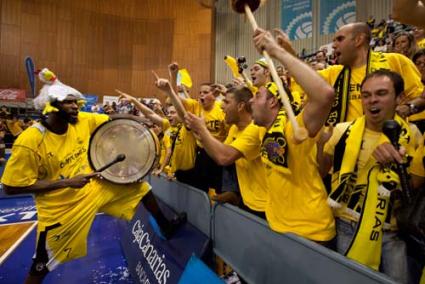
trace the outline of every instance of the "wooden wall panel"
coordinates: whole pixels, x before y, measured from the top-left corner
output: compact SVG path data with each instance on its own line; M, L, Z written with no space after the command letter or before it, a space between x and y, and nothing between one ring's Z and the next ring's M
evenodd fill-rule
M47 67L56 72L60 80L78 89L84 93L102 95L117 95L113 90L117 88L137 96L161 96L154 86L151 70L155 70L162 76L168 76L167 68L168 64L177 60L181 66L188 69L194 82L193 94L198 94L198 85L202 82L211 80L212 62L211 58L212 30L212 10L203 7L195 0L90 0L0 0L0 88L7 87L23 88L30 92L23 63L26 56L31 56L37 68Z
M22 15L21 8L21 1L9 0L2 0L1 3L1 10L2 8L1 15L1 23L4 24L19 25L21 21L21 13Z

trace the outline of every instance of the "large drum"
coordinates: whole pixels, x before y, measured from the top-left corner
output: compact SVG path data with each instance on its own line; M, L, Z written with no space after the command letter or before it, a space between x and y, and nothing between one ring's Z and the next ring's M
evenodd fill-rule
M105 170L101 172L102 177L112 182L119 184L126 184L139 182L155 167L159 154L159 142L157 136L144 124L134 119L118 118L107 122L98 127L92 135L90 140L89 149L89 162L94 171L97 171L112 161L119 155L125 154L125 159L109 167Z

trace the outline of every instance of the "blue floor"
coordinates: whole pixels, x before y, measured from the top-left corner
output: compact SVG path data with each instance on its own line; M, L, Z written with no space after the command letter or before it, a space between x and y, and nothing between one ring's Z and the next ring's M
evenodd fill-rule
M122 252L119 239L120 231L119 220L113 218L106 215L98 215L95 220L90 232L88 240L88 255L83 258L60 265L57 269L50 273L48 275L43 283L52 284L56 283L67 284L105 283L133 283L128 272L127 263ZM9 257L0 267L0 283L7 284L23 283L23 282L31 264L31 259L34 252L35 244L35 229Z
M124 222L106 215L98 215L95 219L88 238L88 254L86 257L60 265L57 269L48 274L43 283L51 284L55 284L59 283L64 284L111 283L133 283L128 271L127 264L122 251L120 243L120 229L119 222ZM36 229L34 229L5 261L0 267L0 284L10 284L23 283L30 267L35 249ZM37 220L36 210L32 196L6 196L0 187L0 225L14 223L33 221ZM3 165L0 169L0 178L4 169ZM11 155L7 152L6 159Z

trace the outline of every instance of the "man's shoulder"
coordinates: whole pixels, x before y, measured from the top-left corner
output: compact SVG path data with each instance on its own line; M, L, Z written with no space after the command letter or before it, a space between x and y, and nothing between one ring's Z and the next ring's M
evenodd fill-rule
M411 62L411 60L403 54L397 53L387 52L389 53L381 53L383 57L387 59L392 69L394 67L394 63L400 63L407 62ZM413 62L412 63L413 65Z
M318 70L319 74L330 72L339 72L345 67L342 65L331 65L326 68L322 70Z
M14 143L14 145L23 146L30 148L34 148L38 146L42 140L44 135L49 131L47 128L40 123L36 123L24 130L18 137Z
M342 123L337 123L335 126L335 130L340 131L344 131L354 122L340 122Z
M81 120L91 119L97 117L105 116L107 115L103 114L87 112L80 111L78 114L78 119Z
M234 124L230 127L228 136L237 136L236 138L251 136L254 137L259 137L260 128L262 128L260 126L256 125L252 122L251 123L247 125L244 129L241 130Z
M344 66L342 65L332 65L322 70L318 71L319 74L326 79L327 78L331 77L335 77L343 70Z

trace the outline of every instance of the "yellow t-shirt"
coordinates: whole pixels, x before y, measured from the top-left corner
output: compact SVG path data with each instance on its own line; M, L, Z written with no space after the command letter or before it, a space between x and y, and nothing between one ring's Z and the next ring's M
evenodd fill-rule
M164 133L163 137L160 142L160 154L159 165L163 165L162 164L164 161L167 151L167 147L166 145L167 141L167 136L166 134L170 127L171 127L170 124L169 120L165 118L163 118L162 125L162 132ZM169 140L169 135L168 138Z
M162 131L164 132L169 128L171 127L169 120L167 118L163 118L162 123Z
M6 123L9 130L11 134L15 137L17 137L21 132L22 134L23 129L22 129L20 121L7 120Z
M285 126L284 132L288 145L288 152L287 161L290 172L282 170L280 166L274 165L266 157L262 157L263 163L265 163L266 173L269 191L269 199L266 210L266 218L272 230L283 233L291 232L309 239L316 241L327 241L332 239L335 235L335 225L333 215L331 209L327 203L327 194L317 167L316 155L317 151L315 138L308 138L300 144L295 144L293 137L293 129L292 125L289 121ZM296 118L300 126L304 127L303 117L303 111ZM285 151L274 151L275 154Z
M65 134L59 135L47 130L40 124L36 124L28 128L19 135L12 148L12 154L6 166L2 179L2 183L15 187L24 187L32 185L39 180L56 180L74 177L79 174L88 173L92 171L89 165L87 153L88 149L90 136L97 127L109 119L107 115L96 114L80 112L78 118L78 123L73 125L69 124L68 130ZM83 190L71 188L63 188L52 191L36 194L35 197L38 213L38 219L47 222L56 222L54 219L67 207L73 207L88 193Z
M243 157L239 159L235 162L236 166L237 176L241 194L244 204L254 211L265 211L267 202L268 192L265 171L260 155L261 141L259 138L260 127L251 123L244 129L241 132L235 124L230 127L229 133L224 143L231 146L242 153Z
M421 143L419 147L416 150L411 164L409 170L410 168L410 173L420 177L425 177L425 172L424 163L425 151L424 153L425 148L423 143Z
M391 53L384 53L391 70L397 72L404 78L405 90L403 99L401 103L408 101L421 95L423 91L423 87L421 83L421 76L418 70L411 60L401 54ZM351 121L363 115L360 95L361 89L361 83L366 75L366 64L361 67L352 69L351 74L349 94L349 103L347 117L347 121ZM321 76L333 87L339 75L343 68L343 65L334 65L322 70L318 71ZM414 121L418 118L412 116Z
M225 123L225 114L221 106L221 101L215 101L213 108L209 111L203 110L201 104L197 100L191 99L187 99L183 101L187 111L195 114L196 115L204 117L207 128L212 135L217 139L222 142L224 141L227 136L228 131L228 127ZM199 146L203 146L199 143L198 144Z
M365 128L363 136L358 138L362 140L362 145L357 158L357 176L367 175L371 167L376 164L372 154L378 145L382 134L381 132L376 132L369 129ZM340 208L335 208L334 211L335 216L351 221L358 222L366 193L367 187L360 184L356 183L357 188L361 189L360 191L354 190L347 199L347 203L343 203ZM335 126L331 137L324 147L324 153L334 157L335 152L335 148L340 139L351 123L349 121L344 123L340 123ZM411 138L412 140L411 145L417 144L414 131L411 127L412 134ZM396 221L393 215L391 218L391 228L395 228ZM407 148L408 155L412 155L413 149ZM347 205L350 201L351 210L347 211ZM353 200L357 200L357 202L353 204ZM338 182L336 180L332 182Z
M419 41L417 41L417 45L419 49L421 49L425 48L425 38L424 38Z
M173 173L178 170L188 170L193 168L195 163L196 140L191 131L188 131L185 126L181 126L177 131L175 141L170 140L172 151L170 162L171 172Z
M363 137L359 137L359 139L362 139L362 146L360 150L358 156L357 161L358 173L364 170L369 171L369 168L365 169L366 164L372 156L373 152L378 145L381 132L377 132L370 130L366 128L364 132ZM346 122L344 123L340 123L335 126L331 137L325 145L324 149L324 153L334 157L335 147L341 138L343 134L347 129L352 122ZM360 216L353 216L353 214L349 214L346 209L348 204L343 204L341 208L336 208L334 211L335 216L340 217L346 220L358 221ZM359 194L358 201L356 206L362 206L366 192L366 187L364 187L362 191L358 193ZM353 196L357 193L352 193Z
M290 80L290 90L292 95L294 99L294 102L299 103L300 107L302 105L304 105L305 101L303 100L307 99L305 97L304 91L299 84L298 85L294 78L291 77Z

